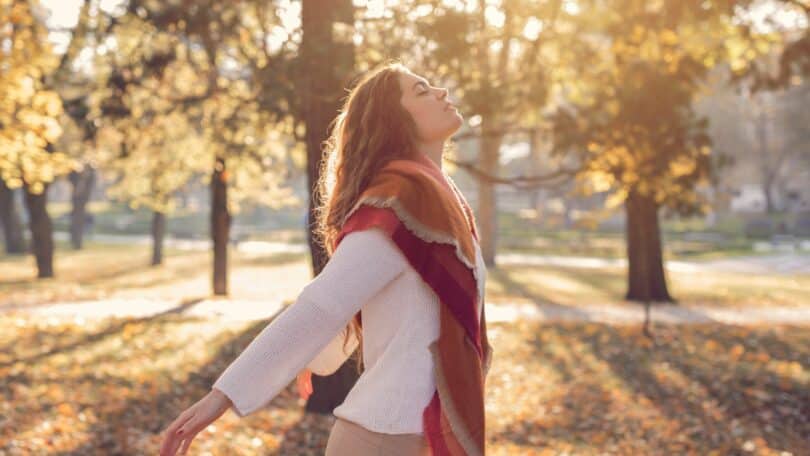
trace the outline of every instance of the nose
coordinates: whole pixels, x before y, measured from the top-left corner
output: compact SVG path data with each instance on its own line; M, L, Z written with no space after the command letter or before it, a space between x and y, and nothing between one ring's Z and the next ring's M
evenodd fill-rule
M440 91L440 100L443 100L448 97L449 93L448 89L444 88L441 88Z

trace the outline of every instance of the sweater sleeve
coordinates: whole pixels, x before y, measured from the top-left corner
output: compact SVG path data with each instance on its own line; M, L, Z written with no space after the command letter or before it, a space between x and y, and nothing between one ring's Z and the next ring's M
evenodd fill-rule
M286 308L264 328L235 360L226 368L213 385L231 399L235 413L241 417L248 415L267 404L290 383L301 370L314 360L317 371L328 371L335 362L334 354L328 346L343 334L342 330L365 303L406 270L407 260L388 236L376 227L352 232L345 236L321 272L304 287L294 303ZM314 359L322 353L321 359ZM322 361L332 359L331 363Z
M337 371L359 345L359 340L353 332L349 335L348 341L346 341L347 328L344 328L341 332L332 339L326 346L306 367L314 373L318 375L325 376L330 375Z

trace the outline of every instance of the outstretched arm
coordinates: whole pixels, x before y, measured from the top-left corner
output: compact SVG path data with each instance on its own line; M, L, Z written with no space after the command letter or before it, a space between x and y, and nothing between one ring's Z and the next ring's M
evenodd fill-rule
M325 376L330 375L337 371L359 345L359 341L353 331L349 331L348 341L346 341L347 327L340 331L324 348L306 367L314 373L321 376ZM344 341L347 343L344 349Z
M366 302L404 271L407 263L405 258L387 235L378 229L372 228L347 234L320 274L305 286L295 302L275 318L222 373L213 386L231 400L234 412L243 417L262 407L271 400L295 378L297 374L326 349L362 306ZM325 372L331 367L323 365Z

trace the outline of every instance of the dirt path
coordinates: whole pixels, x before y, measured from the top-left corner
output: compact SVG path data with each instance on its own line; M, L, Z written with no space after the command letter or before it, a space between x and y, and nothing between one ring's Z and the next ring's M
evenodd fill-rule
M32 308L6 308L1 313L60 319L93 319L111 317L144 317L171 312L189 316L237 321L259 320L270 317L282 309L282 301L259 300L207 299L185 303L166 299L105 299L105 300L58 303ZM535 305L531 304L487 303L487 322L508 322L520 320L547 321L579 321L617 324L640 323L645 319L642 306L618 306L614 305L578 307L545 304ZM740 324L810 324L810 308L773 307L769 308L737 308L685 307L674 305L657 305L651 309L652 322L672 324L705 323Z
M764 255L751 255L714 260L692 261L666 261L666 268L671 271L686 272L727 272L765 274L810 274L810 254L804 253L776 253ZM582 268L626 267L626 260L606 258L526 254L522 253L503 253L497 255L496 264L520 264Z
M782 252L757 255L749 255L716 260L667 261L666 266L669 270L687 272L714 271L719 272L762 273L778 273L782 274L805 273L810 274L810 252ZM626 260L594 257L543 255L520 253L499 253L496 258L497 264L528 264L583 268L626 267ZM298 243L262 241L245 241L237 244L236 249L245 254L299 253L306 252L308 248L306 244ZM95 241L109 243L141 244L146 245L151 244L151 237L144 235L120 235L98 234L88 238ZM210 251L210 240L190 240L169 238L164 241L166 247L188 250ZM57 238L66 237L66 233L58 233Z

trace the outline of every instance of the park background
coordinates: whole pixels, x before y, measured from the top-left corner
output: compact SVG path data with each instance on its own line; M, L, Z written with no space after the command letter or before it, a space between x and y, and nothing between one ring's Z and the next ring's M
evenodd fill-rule
M483 0L479 1L245 0L0 0L0 214L4 249L0 259L0 454L156 454L163 429L183 410L204 395L219 374L323 266L327 256L312 241L307 224L322 142L347 90L362 72L395 58L437 86L447 87L465 119L444 165L475 211L487 267L486 306L494 358L487 384L487 449L490 454L806 454L810 432L810 251L810 6L802 0ZM315 379L315 393L306 403L297 397L294 382L263 409L242 420L228 412L194 440L193 454L322 454L333 420L331 413L357 378L350 360L333 376Z

